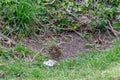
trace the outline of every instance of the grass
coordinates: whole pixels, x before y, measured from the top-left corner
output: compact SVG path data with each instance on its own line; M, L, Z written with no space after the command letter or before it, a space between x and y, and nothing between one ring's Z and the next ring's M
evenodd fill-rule
M90 52L85 54L80 55L74 59L68 59L60 61L57 66L53 67L47 67L42 64L43 61L46 60L46 57L42 55L37 56L33 62L27 61L24 60L24 56L23 59L21 56L20 60L17 60L11 57L10 57L7 59L3 58L3 56L0 56L0 60L1 64L5 64L0 66L0 70L5 72L5 78L2 78L2 75L0 80L115 80L120 79L120 59L120 42L116 40L115 44L114 45L111 49L104 51L99 52L93 51ZM14 49L17 50L19 52L26 54L30 54L34 55L37 53L30 52L27 47L26 49L24 46L18 46Z
M94 51L92 51L88 53L80 55L74 59L68 59L60 61L60 62L57 66L50 68L52 67L47 67L43 65L43 61L47 59L46 56L40 55L37 56L33 62L29 62L28 56L33 56L37 53L32 52L27 48L23 46L18 44L15 48L8 49L0 46L0 71L1 71L5 72L5 77L3 77L1 72L0 73L0 80L109 80L120 79L120 67L119 69L120 63L119 65L120 59L120 53L119 55L120 49L120 42L116 40L116 43L110 50L98 52ZM6 29L3 28L2 32L9 35L11 33L14 35L16 35L21 38L24 38L24 36L33 34L42 31L45 33L45 32L49 31L48 23L51 23L52 19L55 20L55 29L59 29L57 30L60 31L60 28L69 26L69 28L73 29L77 27L78 26L74 20L69 18L66 14L66 10L60 10L63 8L67 8L67 6L72 6L73 8L73 12L76 16L78 15L76 11L84 13L89 13L94 16L93 17L92 26L95 26L101 29L101 30L105 28L108 19L112 20L114 17L114 15L120 11L119 8L119 0L112 0L108 2L108 0L104 1L104 5L102 0L100 0L94 7L93 4L94 4L92 1L94 0L90 0L91 2L86 5L85 6L79 6L73 5L73 2L69 0L65 1L60 0L60 2L56 1L53 5L49 6L50 5L44 5L44 4L43 0L15 0L1 0L0 3L0 20L6 21L5 26L7 25L11 28L10 29L4 28ZM14 58L12 54L18 53L18 59ZM43 28L46 29L41 31L42 28L41 23L44 25ZM88 44L85 45L89 47L91 46L92 48L92 45ZM120 22L119 18L116 22ZM113 6L109 9L108 6ZM48 1L50 0L44 0L46 1L44 2ZM93 30L95 29L91 27ZM94 10L91 9L94 8ZM98 19L95 18L97 17Z
M71 7L72 13L74 15L78 18L80 14L81 15L87 14L92 17L90 19L91 23L89 24L87 22L87 25L89 25L88 29L89 29L90 26L90 32L92 30L94 33L94 30L99 29L104 32L106 30L105 26L108 24L108 20L112 20L117 23L118 27L114 26L117 28L119 28L120 17L119 15L120 8L119 10L120 4L120 0L110 0L112 1L106 0L101 0L97 1L91 0L86 4L80 4L79 6L74 3L73 0L65 0L67 1L61 0L57 0L51 5L45 5L45 3L51 1L49 0L9 0L0 0L0 21L1 21L5 22L2 29L2 33L9 35L15 35L20 38L20 39L25 37L26 36L37 35L35 34L45 33L51 31L55 29L57 32L61 32L64 31L60 28L65 28L65 27L71 30L75 30L81 26L83 26L78 22L80 21L73 20L75 19L67 15L66 9L69 7L67 6ZM118 13L118 16L115 15L117 15ZM50 27L53 26L55 27ZM118 18L115 18L116 17Z

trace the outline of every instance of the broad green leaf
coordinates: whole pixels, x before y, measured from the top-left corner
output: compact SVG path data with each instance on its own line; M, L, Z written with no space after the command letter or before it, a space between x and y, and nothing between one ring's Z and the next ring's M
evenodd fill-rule
M120 28L120 22L117 22L113 24L113 27Z

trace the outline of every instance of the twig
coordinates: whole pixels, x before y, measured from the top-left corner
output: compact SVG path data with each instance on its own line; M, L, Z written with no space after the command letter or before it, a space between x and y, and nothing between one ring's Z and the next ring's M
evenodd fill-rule
M80 18L78 18L71 13L66 10L68 15L74 18L74 20L78 21L79 25L81 21L78 19Z
M13 46L15 46L16 42L15 44L15 41L4 35L0 33L0 40L2 41L3 45L6 45L10 47Z
M0 66L4 66L6 64L0 64Z
M50 34L48 34L53 40L57 42L55 38Z
M56 1L54 0L50 1L52 2L46 3L44 4L46 5L50 5L54 3Z
M118 31L114 30L114 29L111 24L109 20L108 22L109 26L106 26L107 30L108 29L112 32L114 36L118 38L118 36L116 32Z
M32 60L31 61L31 62L42 52L44 48L42 48L39 52L34 55Z
M86 14L86 16L82 15L81 17L78 17L71 13L71 8L70 10L68 9L69 7L66 9L66 13L67 11L68 16L72 17L75 21L78 21L76 22L80 24L78 25L85 25L85 22L86 24L90 22L87 16Z
M82 38L83 38L82 34L78 32L75 30L73 30L74 32Z
M109 31L108 29L107 32L110 37L112 37L112 36Z
M15 55L13 55L14 58L18 60L20 59Z
M42 22L40 22L37 18L36 20L36 24L40 25L40 27L44 28L44 24L43 26Z
M75 30L73 30L65 28L61 28L62 30L69 31L73 31L74 32L82 38L83 38L82 34Z
M66 28L60 28L61 30L66 31L72 31L70 29Z

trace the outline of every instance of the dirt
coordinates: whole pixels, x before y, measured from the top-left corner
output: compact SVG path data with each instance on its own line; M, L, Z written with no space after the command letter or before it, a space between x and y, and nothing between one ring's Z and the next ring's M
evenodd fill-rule
M62 54L61 58L64 59L64 58L75 57L78 53L82 53L80 54L87 52L89 52L91 50L103 50L107 48L111 47L111 46L113 42L112 40L105 39L101 42L103 43L97 44L94 42L98 39L97 38L93 38L90 40L88 40L79 36L79 35L74 32L65 32L67 33L63 33L59 35L51 35L51 37L49 36L38 36L37 38L33 38L31 39L27 38L24 40L24 44L28 47L33 51L38 52L40 52L45 55L48 55L47 48L52 44L58 44L61 48ZM92 44L92 46L89 45Z

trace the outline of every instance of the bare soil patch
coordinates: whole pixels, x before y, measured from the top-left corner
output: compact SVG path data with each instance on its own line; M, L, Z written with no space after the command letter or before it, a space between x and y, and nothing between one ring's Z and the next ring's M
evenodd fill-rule
M109 38L106 39L104 36L104 41L103 38L101 39L102 41L103 39L102 43L98 44L97 45L95 41L98 39L96 38L89 39L91 40L81 38L79 35L74 32L66 32L64 33L63 33L59 35L49 35L39 36L36 38L31 38L33 39L27 38L23 40L25 41L23 41L25 45L33 51L38 52L40 52L45 55L48 55L47 49L52 43L57 44L61 47L62 53L61 59L62 57L62 59L71 57L75 57L78 53L82 53L89 52L91 50L103 50L107 48L111 47L112 43L113 43L113 39ZM88 44L92 44L92 46L90 45Z

